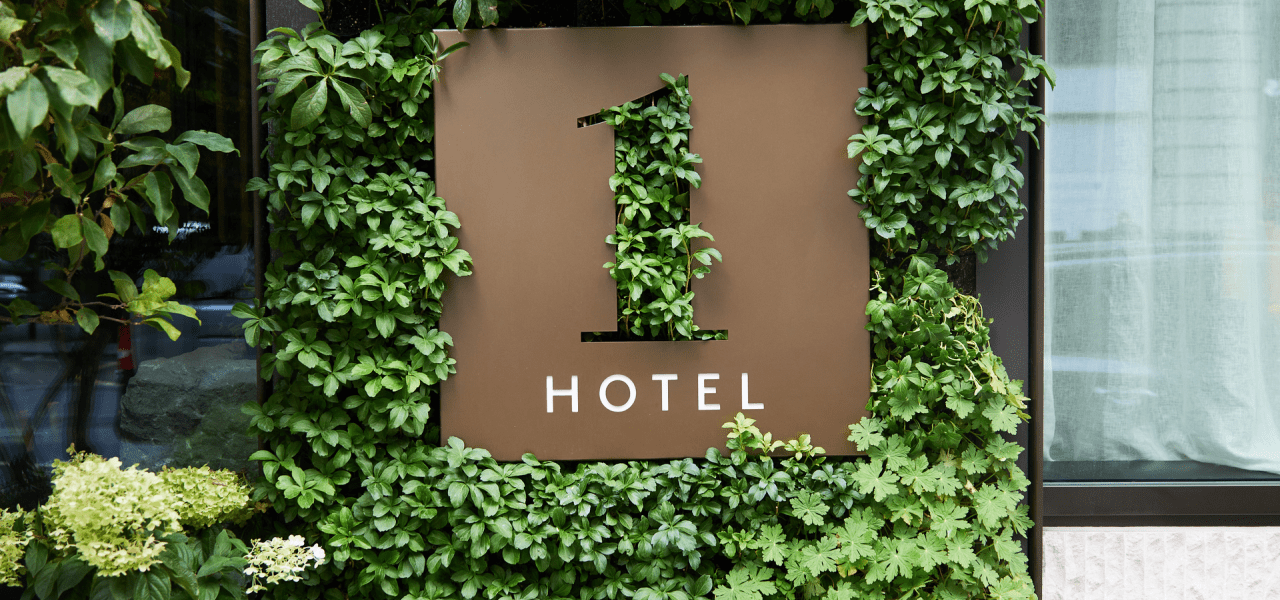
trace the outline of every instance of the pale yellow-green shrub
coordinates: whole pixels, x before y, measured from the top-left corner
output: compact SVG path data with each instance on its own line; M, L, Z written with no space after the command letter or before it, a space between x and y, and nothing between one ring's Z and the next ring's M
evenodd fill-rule
M90 454L78 454L69 462L54 461L53 494L41 509L47 533L56 550L74 548L88 564L98 567L100 575L111 576L121 575L134 570L145 571L156 562L165 545L155 536L182 530L178 512L179 499L157 475L133 466L123 470L119 458L105 458Z
M229 521L243 523L252 513L250 498L251 490L237 474L224 470L212 470L207 466L176 469L165 469L158 475L176 499L175 507L182 525L195 528L202 528Z
M17 525L22 522L25 515L22 511L11 511L0 508L0 586L20 586L22 582L22 576L25 572L25 568L20 562L30 537L27 531L17 531Z

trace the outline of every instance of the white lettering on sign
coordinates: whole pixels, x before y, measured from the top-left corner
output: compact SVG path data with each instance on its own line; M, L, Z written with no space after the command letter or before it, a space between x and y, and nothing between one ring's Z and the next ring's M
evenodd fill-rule
M602 405L609 411L619 413L627 411L635 404L637 397L637 390L633 380L628 376L621 374L614 374L604 379L599 387L598 397ZM554 413L554 401L556 397L570 397L571 412L578 413L578 375L570 376L570 387L566 389L555 389L554 376L546 376L546 404L548 413ZM698 374L698 411L712 411L721 409L720 403L708 403L708 395L717 393L717 388L709 385L708 382L720 379L719 373ZM650 379L660 382L661 411L668 412L670 405L670 382L679 380L678 374L653 374ZM746 410L764 410L764 403L752 403L749 399L749 373L741 373L741 409ZM614 382L622 382L628 390L628 397L625 403L619 405L610 401L608 395L608 387Z
M741 373L741 387L742 409L745 410L755 410L764 409L764 403L750 403L748 399L748 373Z
M631 379L623 375L615 374L605 379L602 383L599 389L599 398L604 407L613 412L621 412L625 411L632 406L636 398L636 389ZM629 391L629 396L627 402L620 406L613 405L607 398L607 390L609 385L616 381L622 381L627 387Z
M571 397L571 412L578 413L578 378L576 375L571 377L571 385L569 389L565 390L554 389L553 376L547 376L546 381L546 395L547 413L553 413L554 397L559 396L567 396Z
M656 381L661 381L661 401L662 411L668 411L669 405L669 381L678 379L677 374L652 374L652 379Z
M719 374L698 374L698 410L719 410L720 404L706 404L706 394L716 393L716 388L706 386L706 380L712 380L719 379Z

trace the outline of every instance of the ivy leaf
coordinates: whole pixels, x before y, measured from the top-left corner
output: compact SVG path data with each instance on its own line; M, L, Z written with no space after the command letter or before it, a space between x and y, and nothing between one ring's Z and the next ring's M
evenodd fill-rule
M883 471L883 462L877 458L867 462L861 463L852 476L853 483L857 484L860 493L873 495L876 502L881 502L888 496L899 493L899 489L896 483L899 477L890 471Z
M805 524L816 526L822 524L829 508L822 500L820 493L803 491L797 491L797 496L790 500L794 515L800 518Z
M786 538L780 525L774 524L769 524L761 527L758 533L752 542L751 547L762 551L762 558L766 561L772 562L779 565L783 564L787 556Z
M714 591L715 600L762 600L763 596L778 593L775 585L770 579L774 573L772 569L749 564L735 567L726 578L726 585L718 586Z
M859 423L849 426L850 433L847 439L855 443L859 451L865 452L868 448L879 445L885 440L883 435L884 427L883 423L878 419L863 416Z
M902 436L896 434L889 437L886 444L881 445L871 448L867 454L872 458L884 462L889 470L897 470L910 463L909 452L910 450Z
M798 562L799 566L812 578L816 578L823 573L836 571L836 560L838 553L835 539L828 537L824 537L815 544L807 544L799 551Z
M913 539L900 539L888 538L883 540L882 545L876 556L877 563L883 570L883 580L891 581L899 577L910 577L920 562L920 551Z
M994 397L987 401L983 410L982 415L990 420L993 431L1004 431L1011 434L1015 433L1020 422L1013 407L1008 404L1003 397Z

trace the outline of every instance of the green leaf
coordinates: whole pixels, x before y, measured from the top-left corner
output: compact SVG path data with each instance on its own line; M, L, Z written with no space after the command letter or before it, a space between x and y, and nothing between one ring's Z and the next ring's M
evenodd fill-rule
M89 574L93 571L93 567L84 562L79 556L73 555L61 561L58 568L57 584L53 596L57 597L74 588Z
M59 248L68 248L79 245L83 240L83 234L81 228L81 216L74 214L69 214L61 217L57 220L50 231L55 246Z
M124 117L116 128L116 134L121 135L132 135L154 131L166 132L170 129L172 122L171 111L167 108L152 104L148 104L134 109Z
M366 128L370 126L372 119L372 112L367 101L356 88L335 78L332 83L343 105L350 113L359 126Z
M847 439L855 443L858 450L864 452L869 448L878 445L884 441L883 430L884 425L880 420L867 417L862 417L859 423L849 426L850 433Z
M116 166L109 155L102 158L94 172L93 183L90 192L95 192L104 188L115 179L117 171Z
M162 569L151 569L143 574L143 580L135 600L170 600L171 585L168 573Z
M85 217L81 217L81 226L85 241L90 251L100 256L106 255L108 247L108 239L105 233L98 224L92 219Z
M452 14L453 19L456 29L460 31L467 26L472 10L471 0L454 0L454 4Z
M178 49L167 39L162 39L161 44L166 53L175 72L175 80L180 90L185 89L190 80L190 72L185 69L181 63L181 55Z
M156 329L166 334L171 341L176 341L181 335L180 331L173 326L166 318L159 317L144 319L143 323Z
M320 81L302 94L292 110L290 128L297 130L305 127L315 121L326 108L328 97L327 79L321 79Z
M59 294L70 299L75 302L80 302L80 297L78 291L73 288L66 280L58 279L51 279L43 282L49 288Z
M215 133L201 130L190 130L182 133L175 139L174 144L181 144L185 142L189 142L198 145L215 152L239 153L231 139Z
M199 153L198 149L194 144L188 143L181 144L166 144L165 149L172 158L178 162L188 176L194 177L199 163ZM176 173L177 169L172 172Z
M726 585L717 587L714 592L715 600L762 600L763 596L777 594L777 589L774 583L770 581L773 571L769 568L762 568L755 565L745 565L734 567L726 578Z
M304 6L319 14L324 12L324 8L322 0L298 0Z
M12 66L0 73L0 98L4 98L17 89L29 76L29 69L21 66Z
M130 8L128 0L100 0L90 14L95 33L108 48L129 35L132 26L133 14Z
M49 164L46 168L55 184L62 193L64 197L78 202L82 185L76 183L74 174L64 166L59 164Z
M81 106L95 107L105 90L99 88L95 81L79 71L60 67L48 66L42 70L57 90L58 95L64 103L72 107Z
M169 55L162 43L164 37L159 27L138 1L134 0L129 0L128 4L132 14L130 31L132 40L145 55L156 63L156 68L162 69L171 66Z
M822 501L821 494L814 492L809 492L801 490L797 494L790 502L794 515L801 518L804 523L815 526L823 524L825 516L830 508Z
M7 98L8 115L20 139L25 138L31 134L33 130L43 122L48 112L49 104L44 86L35 77L27 77Z
M208 213L210 198L209 192L203 181L199 177L189 176L184 170L171 170L174 179L182 193L185 200L198 208Z
M496 25L498 22L499 16L497 4L497 0L479 0L479 4L477 5L482 27Z
M168 224L175 212L175 208L171 201L172 185L167 175L159 172L150 172L144 179L144 194L154 209L156 218L161 224ZM171 238L176 235L176 231L169 231Z
M96 312L91 309L86 307L77 311L76 315L76 319L81 328L87 333L92 334L96 329L99 324L99 318Z

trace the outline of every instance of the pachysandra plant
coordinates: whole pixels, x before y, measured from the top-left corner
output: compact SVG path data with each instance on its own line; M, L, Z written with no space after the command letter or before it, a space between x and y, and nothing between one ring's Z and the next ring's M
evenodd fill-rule
M852 22L872 27L868 88L861 90L855 111L869 120L865 129L849 138L848 157L857 159L861 178L849 196L864 207L860 215L887 254L916 251L942 254L950 264L959 253L974 252L984 261L987 251L1012 236L1026 209L1017 194L1024 181L1019 167L1025 154L1016 137L1025 132L1037 144L1034 133L1045 117L1030 101L1037 77L1044 73L1051 85L1054 75L1042 58L1021 47L1020 36L1024 23L1038 18L1042 9L1036 0L1019 0L1015 2L895 0L865 0Z
M230 139L207 131L186 131L167 137L172 121L170 109L149 103L129 110L121 87L128 76L145 85L168 85L170 74L179 89L191 79L176 48L163 35L155 16L163 13L163 0L37 0L29 2L0 1L0 258L13 261L27 254L33 236L50 233L54 247L66 251L65 260L45 265L60 275L43 283L63 298L56 306L40 308L20 298L2 306L7 310L0 322L76 323L91 334L103 319L120 323L138 321L162 330L174 340L180 332L170 323L173 314L195 318L195 310L167 299L177 291L171 281L149 270L139 292L129 274L110 272L117 292L96 298L81 297L77 276L88 265L101 272L111 243L134 229L144 234L154 221L168 228L170 241L177 235L181 220L178 198L207 213L210 193L197 174L201 147L213 152L236 152Z
M438 329L446 274L468 276L471 260L454 233L461 223L437 194L428 173L433 134L430 95L444 59L457 47L443 48L430 28L444 18L443 10L419 9L342 41L316 23L297 31L280 29L255 50L263 83L262 112L277 134L267 157L271 165L268 177L250 182L250 189L266 196L276 258L266 272L265 293L258 306L236 305L233 313L243 318L247 342L264 349L263 376L275 379L273 392L263 403L245 407L265 447L251 457L262 462L263 474L254 497L275 506L292 529L309 538L320 534L333 559L308 576L325 586L278 586L279 594L385 594L399 598L411 588L399 584L423 569L421 522L433 510L417 502L412 482L425 475L421 460L432 446L431 409L437 383L454 372L450 335Z
M724 332L701 331L693 322L691 282L708 274L712 260L724 260L718 250L710 247L695 248L696 239L714 240L713 236L689 219L691 191L702 184L694 166L703 160L689 151L689 136L692 129L689 112L692 100L686 75L661 74L666 93L600 111L600 118L615 129L615 172L608 181L616 204L616 229L605 241L616 246L616 260L603 265L618 285L619 338L673 340L724 339Z

